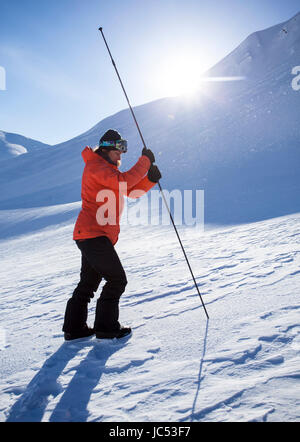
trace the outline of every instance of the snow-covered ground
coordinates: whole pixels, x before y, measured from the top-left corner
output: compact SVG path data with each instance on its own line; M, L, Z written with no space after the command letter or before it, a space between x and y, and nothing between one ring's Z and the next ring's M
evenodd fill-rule
M42 217L70 212L70 207L44 208L39 221L44 230L28 231L21 235L0 240L1 265L0 394L0 421L186 421L300 421L299 379L300 375L300 320L299 305L300 259L300 213L250 224L202 231L196 228L179 228L181 236L210 316L207 320L173 230L167 226L123 226L117 249L127 273L129 284L121 299L120 318L122 323L133 327L133 337L121 341L97 342L95 338L65 343L61 329L66 301L77 284L80 266L80 253L72 240L73 218L48 227L43 226ZM26 210L26 220L37 219L37 210ZM90 305L90 322L92 326L95 308L95 298Z
M95 338L65 343L61 329L66 303L78 281L81 255L72 239L73 225L80 207L80 187L83 164L80 154L85 145L95 146L103 133L110 127L117 128L130 143L124 164L125 171L135 163L141 152L141 143L129 109L124 110L103 120L78 137L55 146L48 146L13 133L0 132L0 247L1 269L0 326L0 421L185 421L300 421L300 344L299 283L300 279L299 116L300 92L291 86L296 77L291 69L299 65L300 12L288 21L251 35L209 72L212 77L243 76L244 81L211 83L191 100L181 97L166 98L136 107L135 112L148 146L154 151L163 176L163 188L171 190L205 190L205 220L224 227L191 228L180 226L179 231L210 316L207 320L172 226L123 226L117 248L130 281L121 300L121 323L133 326L133 337L121 341L97 342ZM90 326L93 322L95 298L90 305Z

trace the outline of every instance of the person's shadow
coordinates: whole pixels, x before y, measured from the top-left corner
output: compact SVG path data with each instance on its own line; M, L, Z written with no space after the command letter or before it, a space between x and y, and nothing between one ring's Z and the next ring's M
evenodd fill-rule
M95 340L87 340L79 342L72 342L64 343L44 364L28 385L20 398L15 402L10 411L7 422L38 422L42 421L49 400L49 396L56 396L62 393L63 387L59 384L58 379L67 365L76 355L79 351L88 346L92 348L87 355L75 369L75 373L56 406L49 420L53 422L60 421L86 421L89 414L87 408L92 392L99 382L102 375L105 371L105 365L110 356L119 350L127 344L129 338L123 338L121 343L112 341L104 342L95 342Z

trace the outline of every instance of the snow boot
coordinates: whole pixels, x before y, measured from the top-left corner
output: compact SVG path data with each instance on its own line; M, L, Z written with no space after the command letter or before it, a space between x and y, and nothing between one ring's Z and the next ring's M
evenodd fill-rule
M119 339L131 334L131 328L129 327L125 327L121 326L120 329L114 330L110 332L104 331L96 331L96 338L99 339L112 339L116 338Z
M89 328L86 324L85 327L75 332L64 332L64 337L66 341L82 338L91 336L95 334L95 332L93 328Z

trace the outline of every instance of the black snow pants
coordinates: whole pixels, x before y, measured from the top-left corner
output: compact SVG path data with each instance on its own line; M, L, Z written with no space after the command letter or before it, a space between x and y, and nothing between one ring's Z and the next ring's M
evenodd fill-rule
M126 275L115 249L108 237L102 236L78 241L75 241L82 254L82 260L80 276L80 281L67 303L63 327L63 332L76 332L82 329L86 325L88 313L88 304L97 290L102 279L106 280L105 284L96 305L96 310L94 326L95 331L111 331L121 328L118 321L119 315L119 301L120 297L124 291L127 283Z

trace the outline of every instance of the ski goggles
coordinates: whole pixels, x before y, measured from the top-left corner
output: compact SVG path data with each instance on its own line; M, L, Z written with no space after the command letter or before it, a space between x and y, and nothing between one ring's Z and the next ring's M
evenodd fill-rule
M121 152L122 153L126 153L127 151L127 140L126 140L120 139L122 140L114 141L102 141L99 146L101 148L106 148L110 150L117 150Z

